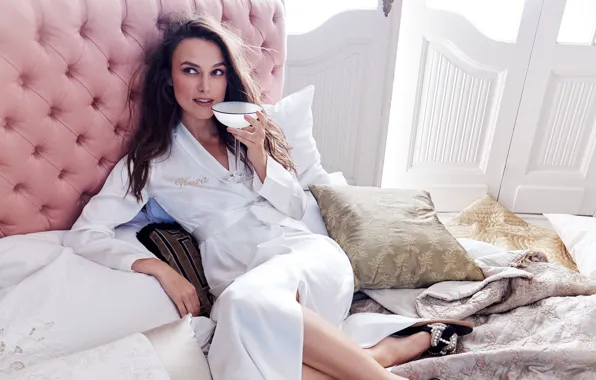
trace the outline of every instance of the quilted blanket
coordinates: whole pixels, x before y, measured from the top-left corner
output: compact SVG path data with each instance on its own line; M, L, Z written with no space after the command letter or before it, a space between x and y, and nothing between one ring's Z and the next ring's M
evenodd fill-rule
M390 311L403 314L404 304L410 302L415 313L424 318L455 318L472 322L476 326L472 334L460 338L456 354L439 357L427 357L393 368L393 372L413 380L435 377L452 380L465 379L596 379L596 281L558 265L548 262L545 255L539 252L525 251L485 256L475 260L485 273L486 279L481 282L442 282L418 291L400 290L366 291L366 293Z

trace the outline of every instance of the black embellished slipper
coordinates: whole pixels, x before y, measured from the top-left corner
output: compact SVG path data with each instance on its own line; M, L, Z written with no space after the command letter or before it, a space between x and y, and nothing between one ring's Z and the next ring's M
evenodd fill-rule
M458 336L463 336L469 334L473 331L473 325L468 322L453 320L438 320L436 321L427 321L421 322L392 334L392 336L409 336L422 331L428 332L431 336L431 347L427 352L432 355L447 355L455 352Z

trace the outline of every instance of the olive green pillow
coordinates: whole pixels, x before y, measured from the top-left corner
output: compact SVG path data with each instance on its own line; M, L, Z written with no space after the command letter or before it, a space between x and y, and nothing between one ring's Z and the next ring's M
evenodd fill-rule
M338 243L349 257L354 271L356 290L363 288L375 289L386 288L416 288L425 287L441 281L480 280L485 279L482 272L465 250L438 219L429 193L425 191L401 189L386 189L371 187L314 185L309 188L316 199L330 237Z

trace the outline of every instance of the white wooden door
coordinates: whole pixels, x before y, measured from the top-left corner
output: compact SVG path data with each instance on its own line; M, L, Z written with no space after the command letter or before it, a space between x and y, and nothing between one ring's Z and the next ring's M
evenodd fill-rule
M596 208L596 158L594 152L596 145L596 49L595 43L596 21L596 2L592 0L569 0L565 1L545 1L519 112L499 200L513 211L521 213L564 213L594 215Z
M542 0L408 0L403 3L392 106L382 182L382 187L405 187L422 188L430 191L438 211L458 211L489 192L497 198L504 170L542 4Z
M395 0L391 11L386 18L381 0L285 0L288 22L288 49L284 95L297 91L310 83L315 85L314 114L314 135L322 157L323 166L330 172L342 171L350 184L365 185L380 185L384 146L388 121L400 17L401 1Z

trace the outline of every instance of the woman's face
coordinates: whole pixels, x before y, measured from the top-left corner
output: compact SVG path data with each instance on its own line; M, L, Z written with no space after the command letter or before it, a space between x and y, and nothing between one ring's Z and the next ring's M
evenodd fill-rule
M221 50L215 43L196 38L192 38L181 41L173 53L172 62L172 83L176 100L182 109L182 116L183 120L188 118L202 120L210 119L213 115L211 108L213 104L224 101L227 84L227 70Z

